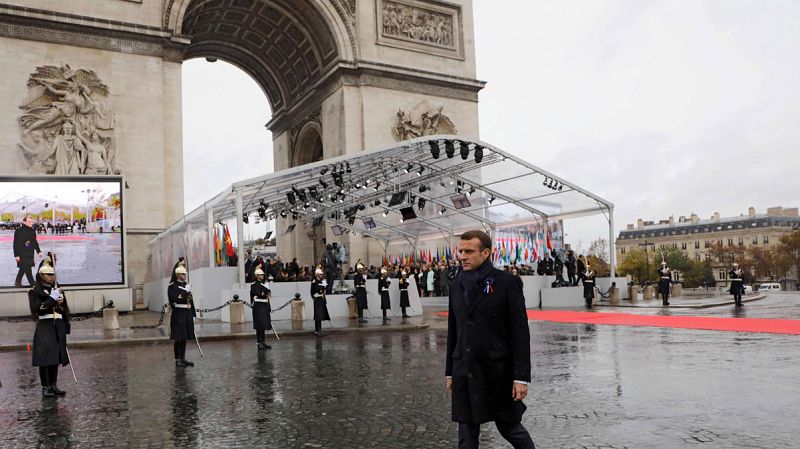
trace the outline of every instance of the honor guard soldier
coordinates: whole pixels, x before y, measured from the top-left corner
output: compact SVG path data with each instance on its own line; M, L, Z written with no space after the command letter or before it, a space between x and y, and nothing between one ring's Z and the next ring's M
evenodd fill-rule
M179 265L175 270L176 281L169 284L168 289L168 300L171 308L170 329L170 337L174 342L174 351L175 363L177 367L193 367L195 363L185 360L186 344L187 340L195 338L193 317L196 315L191 292L191 285L186 283L187 271L184 266Z
M594 291L596 274L594 272L590 267L589 264L586 264L586 269L582 278L583 285L584 289L584 294L583 294L587 308L591 309L594 298Z
M407 278L407 274L405 270L401 271L401 276L399 280L400 300L400 305L402 313L402 318L407 318L409 317L406 312L406 308L410 306L410 302L408 292L409 282Z
M662 306L670 306L669 300L671 279L671 272L667 265L666 261L661 261L661 268L658 269L659 280L658 281L658 292L662 298Z
M364 309L368 309L368 305L366 283L365 268L363 264L359 261L356 266L357 271L353 278L354 280L356 304L357 305L358 323L366 323L367 321L364 317Z
M742 299L742 294L744 290L743 280L742 275L742 270L738 267L738 263L733 263L733 267L729 272L729 278L731 282L730 292L734 297L736 307L737 306L743 306Z
M383 266L380 271L381 275L380 279L378 281L378 287L381 299L381 305L383 320L383 324L388 324L386 323L391 320L387 316L387 310L391 308L391 305L389 293L389 287L391 283L388 277L388 270Z
M65 392L57 387L58 365L65 366L70 363L66 345L66 335L70 333L70 313L66 298L57 286L53 267L44 262L39 269L35 286L28 292L30 310L33 317L37 322L33 340L32 355L32 365L39 368L43 397L65 396Z
M265 343L265 331L272 329L270 312L271 314L270 298L271 292L268 284L265 279L265 273L259 266L254 270L255 280L251 285L250 297L253 319L253 327L256 331L257 341L258 350L269 349L272 347Z
M326 334L322 332L322 321L326 320L330 321L330 316L328 312L326 301L326 294L327 282L325 278L325 273L320 266L315 269L315 277L311 284L311 295L313 299L314 309L314 316L315 330L314 334L318 337L324 337Z

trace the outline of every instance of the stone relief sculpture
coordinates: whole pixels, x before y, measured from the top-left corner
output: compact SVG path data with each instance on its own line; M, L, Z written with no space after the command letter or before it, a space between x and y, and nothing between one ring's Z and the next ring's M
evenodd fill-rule
M454 26L453 21L453 16L435 11L414 7L391 1L384 1L382 12L382 32L384 36L401 38L428 44L435 44L451 48L455 46L453 35Z
M18 120L21 131L21 140L18 146L24 167L29 173L69 175L88 174L118 174L122 171L116 155L114 137L114 116L107 102L109 91L93 71L85 69L71 69L68 64L59 66L39 66L27 82L28 96L20 108L25 110Z
M456 128L452 121L443 112L443 105L436 108L431 108L427 102L423 101L412 109L410 112L405 112L401 109L398 110L395 122L391 131L396 141L407 140L426 135L447 134L457 134Z

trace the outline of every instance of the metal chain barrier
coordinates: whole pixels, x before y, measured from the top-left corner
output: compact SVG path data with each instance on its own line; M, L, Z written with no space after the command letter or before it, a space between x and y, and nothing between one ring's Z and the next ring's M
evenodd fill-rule
M168 309L169 304L165 304L161 309L159 319L157 323L153 325L143 325L131 326L131 329L137 329L156 328L160 326L163 322L166 313L167 307Z

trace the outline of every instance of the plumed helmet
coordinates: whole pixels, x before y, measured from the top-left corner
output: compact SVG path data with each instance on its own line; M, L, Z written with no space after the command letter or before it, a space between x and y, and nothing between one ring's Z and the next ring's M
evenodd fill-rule
M738 263L734 262L733 265L734 267L738 267Z
M361 270L365 268L363 264L360 262L359 261L356 265L356 269L359 270Z
M318 266L315 270L315 275L322 275L324 274L323 270L319 267Z
M401 270L401 275L403 276L407 276L407 273L404 269L402 272Z
M265 273L261 268L260 266L255 269L254 273L256 276L261 275L265 275Z
M187 271L185 267L181 265L180 265L175 269L175 273L176 275L183 274L187 274Z
M662 266L666 266L667 265L666 261L662 261L661 264Z
M389 272L388 271L385 267L382 267L380 270L381 274L385 274Z
M40 267L38 271L39 274L55 274L54 270L52 266L46 263L43 263Z

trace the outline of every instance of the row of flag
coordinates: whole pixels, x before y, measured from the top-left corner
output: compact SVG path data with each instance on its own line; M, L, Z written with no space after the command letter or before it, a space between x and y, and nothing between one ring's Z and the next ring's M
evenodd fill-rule
M384 266L394 265L407 266L415 262L437 263L441 261L448 261L457 258L457 247L442 246L435 249L423 249L409 253L405 252L392 256L385 256L383 259Z
M215 266L227 266L230 258L234 257L236 253L233 246L229 230L227 225L222 225L216 224L214 227L214 236L215 262Z

